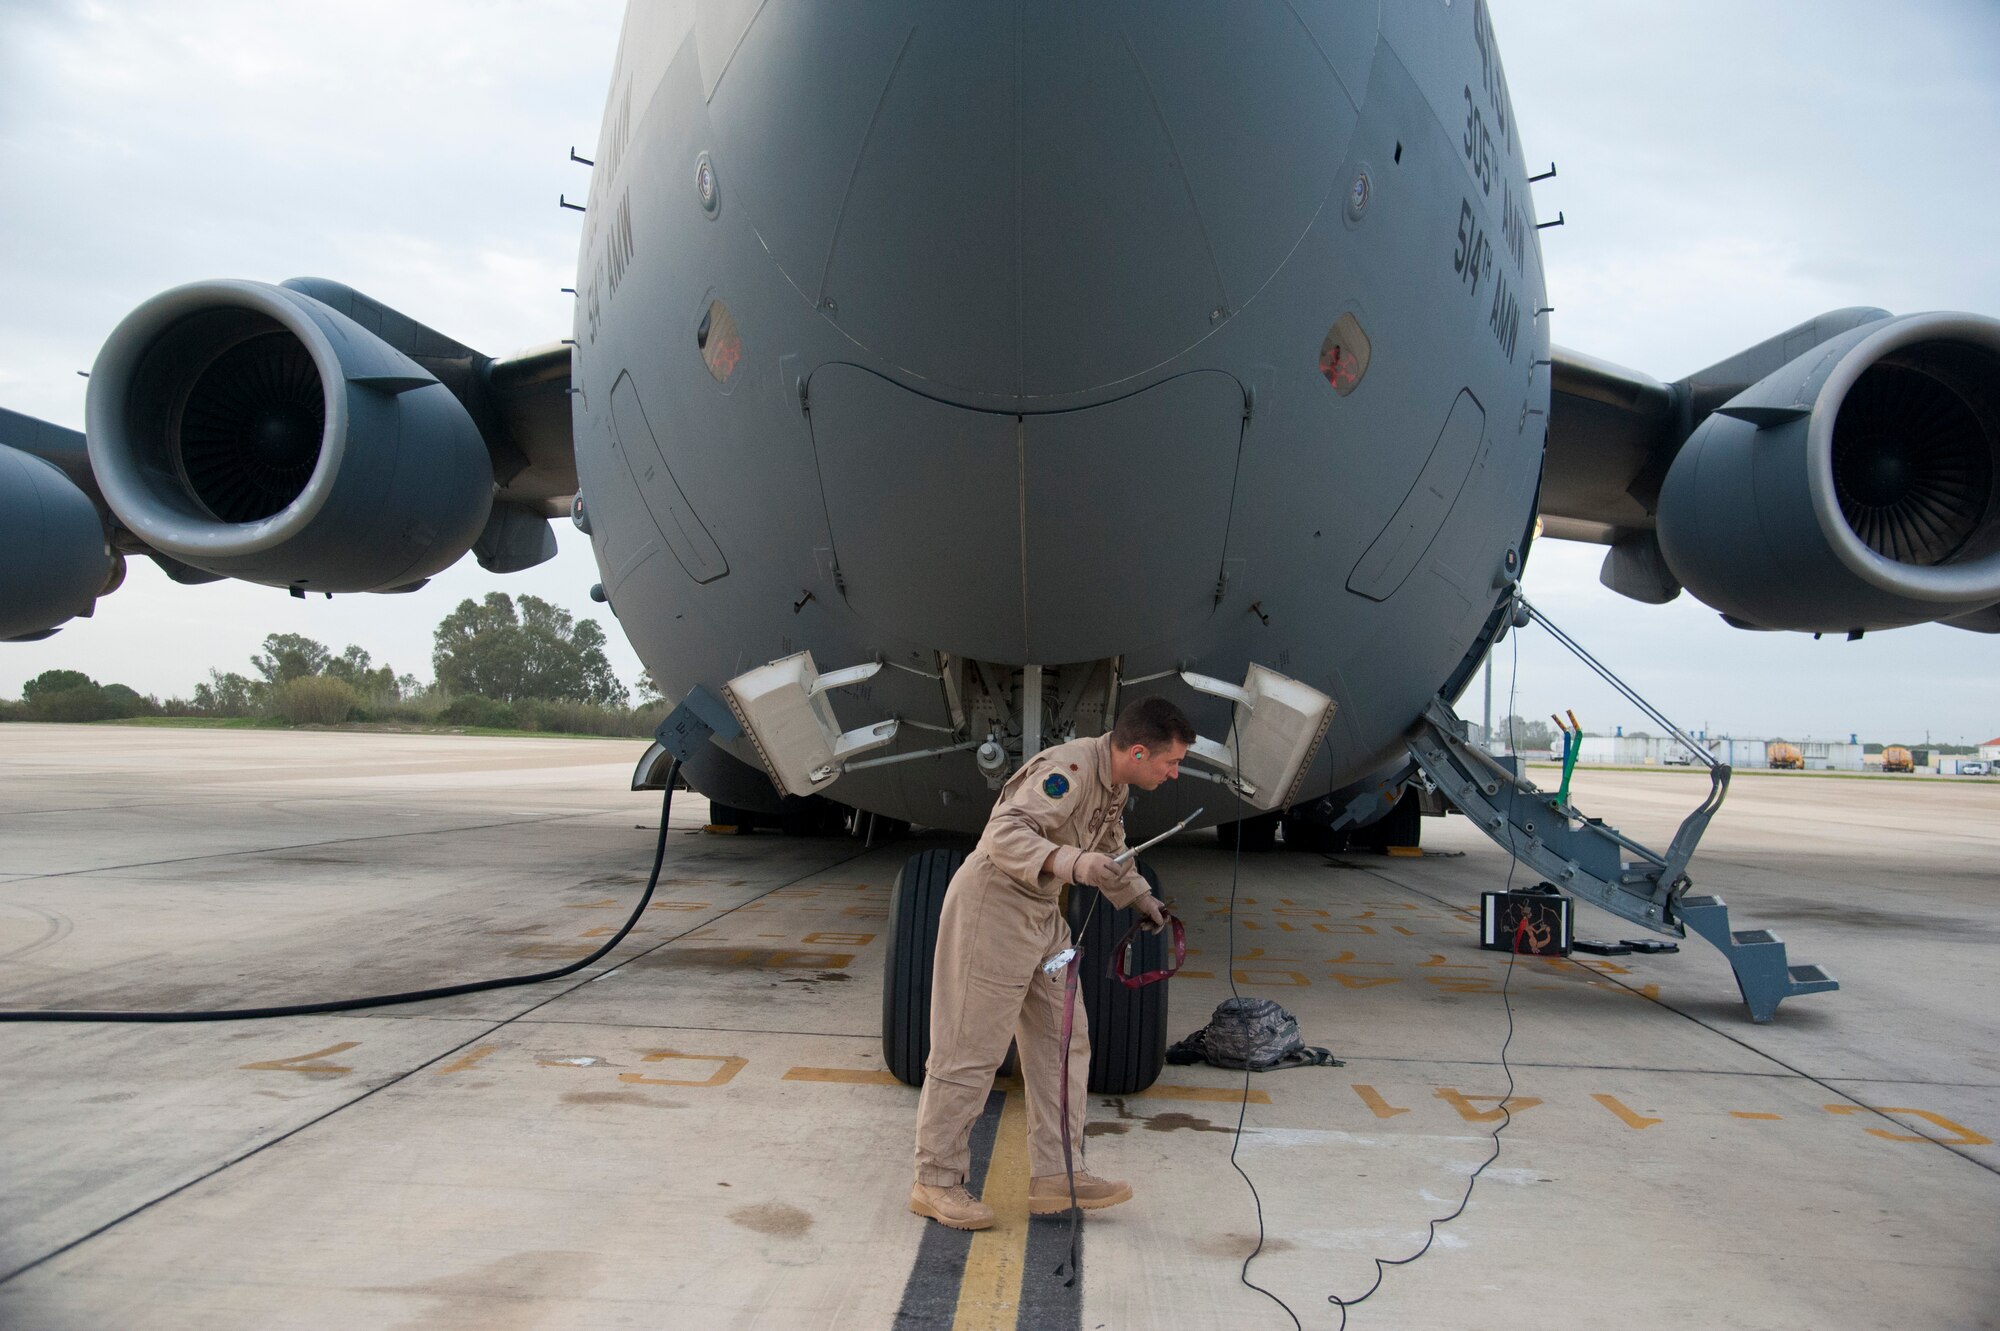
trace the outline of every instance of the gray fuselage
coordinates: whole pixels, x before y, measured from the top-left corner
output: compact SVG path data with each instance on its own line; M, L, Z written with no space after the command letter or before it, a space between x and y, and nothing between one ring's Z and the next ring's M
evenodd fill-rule
M672 699L805 649L823 671L877 659L902 667L837 696L843 726L904 717L897 752L938 746L992 728L1018 749L1022 666L1044 667L1043 743L1102 729L1116 686L1180 668L1234 680L1255 660L1326 691L1339 707L1303 791L1320 796L1384 769L1430 697L1464 687L1527 552L1550 388L1543 274L1524 162L1483 2L1368 5L636 5L628 12L598 150L576 288L575 456L587 524L610 605L663 693ZM968 751L845 775L829 797L886 816L970 831L981 826L993 792ZM1242 814L1217 786L1178 782L1134 806L1134 834L1206 804L1205 823ZM690 773L717 800L775 802L746 746ZM1227 705L1167 679L1126 689L1174 695L1206 735L1227 732Z

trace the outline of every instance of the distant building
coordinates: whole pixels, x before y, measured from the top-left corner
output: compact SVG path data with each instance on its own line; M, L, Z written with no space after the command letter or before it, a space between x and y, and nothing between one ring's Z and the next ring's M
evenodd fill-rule
M1670 765L1686 752L1684 746L1674 738L1643 735L1585 736L1579 762L1585 764L1625 766L1651 766ZM1807 770L1861 771L1864 767L1863 745L1853 741L1797 740L1790 742L1800 749ZM1720 736L1697 737L1718 762L1739 770L1760 769L1767 765L1769 740Z
M1979 759L1989 762L2000 762L2000 737L1983 742L1979 748Z

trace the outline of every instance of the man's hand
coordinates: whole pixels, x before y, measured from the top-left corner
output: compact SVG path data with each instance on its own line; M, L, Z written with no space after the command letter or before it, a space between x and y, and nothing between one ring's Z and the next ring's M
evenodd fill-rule
M1125 868L1115 862L1111 856L1098 852L1088 851L1078 855L1073 872L1074 881L1103 890L1110 890L1124 877Z
M1132 908L1143 918L1145 931L1150 934L1158 933L1165 928L1167 921L1167 913L1163 904L1149 892L1132 903Z

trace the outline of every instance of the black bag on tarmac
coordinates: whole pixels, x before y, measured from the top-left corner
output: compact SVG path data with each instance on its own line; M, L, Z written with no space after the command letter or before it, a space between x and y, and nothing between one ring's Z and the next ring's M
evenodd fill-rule
M1296 1018L1272 999L1235 997L1223 1001L1214 1011L1209 1024L1167 1049L1167 1063L1184 1065L1205 1062L1218 1067L1259 1072L1294 1067L1343 1065L1327 1049L1304 1045Z

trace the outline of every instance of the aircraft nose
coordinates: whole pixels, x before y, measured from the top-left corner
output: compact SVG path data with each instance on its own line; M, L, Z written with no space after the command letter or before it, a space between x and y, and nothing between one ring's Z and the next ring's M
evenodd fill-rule
M794 286L864 349L931 383L977 394L1044 396L1087 391L1148 370L1200 341L1258 293L1335 190L1375 44L1375 6L1348 4L1307 20L1287 5L1073 5L1050 2L1009 5L815 4L705 7L696 32L717 156L732 195Z

